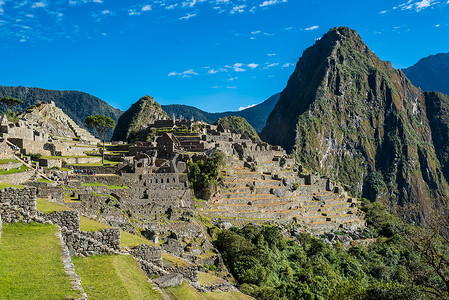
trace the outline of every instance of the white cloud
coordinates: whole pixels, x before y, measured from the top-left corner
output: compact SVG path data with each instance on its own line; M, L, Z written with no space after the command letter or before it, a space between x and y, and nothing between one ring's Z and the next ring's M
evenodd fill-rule
M169 73L168 75L169 77L174 76L176 76L189 77L198 75L199 74L192 69L190 69L185 71L184 71L180 73L174 72Z
M34 3L31 7L32 8L41 8L46 7L46 4L43 2L38 2Z
M382 10L384 11L380 11L379 14L384 14L388 12L387 10Z
M146 5L142 7L142 11L151 11L152 10L152 6L150 5Z
M188 13L188 14L184 16L179 18L179 20L187 20L198 15L195 13L196 14L192 14Z
M320 27L316 25L314 26L310 26L312 27L305 28L305 31L310 31L315 30L319 28Z
M243 13L245 8L246 8L246 5L241 5L237 6L234 6L231 11L230 13L233 14L237 13L235 12L242 13Z
M282 65L282 68L286 68L291 66L294 64L292 63L286 63Z
M215 74L219 72L218 70L214 69L210 69L208 72L208 74Z
M280 63L267 63L265 68L270 68L276 66L280 65L278 64Z
M267 56L271 56L269 57L274 56L277 54L273 53L268 53Z
M238 79L240 77L232 77L234 78L229 78L228 81L233 81Z
M177 2L176 4L172 4L168 6L165 6L165 9L171 10L177 7L178 6Z
M407 2L399 5L399 7L403 10L414 10L417 12L419 12L424 9L432 6L439 3L441 3L435 0L425 0L419 1L412 3L414 1L410 0Z
M231 68L235 70L233 71L240 72L244 72L247 70L242 68L243 64L241 63L235 63Z
M435 27L440 27L441 25L440 24L436 24Z
M261 31L259 30L255 31L252 31L251 34L254 35L261 33Z
M261 5L260 3L259 7L264 7L269 6L280 3L284 3L288 1L286 0L266 0L268 1L264 1Z
M108 15L113 13L109 10L104 10L100 13L103 15Z
M252 69L254 69L258 67L260 65L253 63L249 63L251 64L247 64L248 67Z
M256 106L256 104L252 104L250 105L249 105L245 107L239 107L239 109L237 110L242 111L249 108Z
M131 9L128 11L128 15L131 16L139 15L142 14L134 9Z

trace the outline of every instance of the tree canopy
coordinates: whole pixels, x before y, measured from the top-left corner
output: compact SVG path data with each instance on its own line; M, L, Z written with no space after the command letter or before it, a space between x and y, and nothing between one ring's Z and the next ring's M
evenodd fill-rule
M115 122L110 117L101 115L96 115L94 116L90 116L85 119L85 123L87 127L92 128L97 131L103 141L107 132L115 127Z
M23 103L23 101L17 98L11 97L3 97L0 101L1 102L5 104L9 107L11 107Z

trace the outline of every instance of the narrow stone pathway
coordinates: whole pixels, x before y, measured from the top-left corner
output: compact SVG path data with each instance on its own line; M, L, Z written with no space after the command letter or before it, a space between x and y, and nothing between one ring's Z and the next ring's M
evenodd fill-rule
M67 247L64 242L61 232L60 228L56 234L60 241L60 244L62 249L61 256L66 274L69 276L71 285L72 285L73 289L80 292L81 298L76 299L78 300L87 300L88 298L81 284L81 278L77 275L75 271L75 267L72 261Z

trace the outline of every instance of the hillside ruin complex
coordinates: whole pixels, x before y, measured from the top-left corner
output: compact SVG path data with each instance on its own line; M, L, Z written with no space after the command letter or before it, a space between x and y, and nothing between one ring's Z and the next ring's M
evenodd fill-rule
M84 256L128 252L137 258L146 274L160 276L175 272L180 273L199 290L209 289L198 284L198 270L204 270L204 265L215 265L226 274L220 255L215 251L201 218L206 218L222 227L237 226L245 222L281 224L294 224L304 231L319 234L326 232L363 229L365 225L363 213L358 209L358 203L339 185L326 178L305 171L280 147L257 141L244 133L232 132L224 127L181 118L159 119L136 135L137 139L134 143L115 142L107 146L106 165L100 165L101 157L97 145L99 141L86 130L79 127L52 102L38 104L19 115L18 122L14 124L2 117L0 129L0 155L2 160L0 182L14 186L0 191L0 233L2 224L23 221L50 222L60 226L63 239L71 256ZM220 151L225 157L216 188L206 199L197 199L189 178L189 162L206 161ZM133 249L124 249L120 244L120 231L142 236L151 241L153 246L144 245ZM79 227L80 215L112 227L97 234L81 231ZM36 198L66 206L67 211L48 214L36 211ZM175 269L162 263L163 252L187 260L188 267ZM228 290L233 288L229 283L214 288Z

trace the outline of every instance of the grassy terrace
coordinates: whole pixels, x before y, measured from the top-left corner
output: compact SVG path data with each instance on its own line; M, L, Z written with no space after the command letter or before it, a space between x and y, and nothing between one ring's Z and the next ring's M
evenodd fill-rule
M16 163L20 162L18 161L20 160L12 159L0 159L0 164Z
M191 286L184 282L181 286L173 287L165 289L165 292L173 299L185 299L194 300L199 299L204 300L205 298Z
M111 189L130 189L130 187L125 185L122 186L118 185L108 185L101 183L82 183L81 185L85 187L90 187L88 186L95 187L95 186L98 187L103 186L108 188Z
M0 175L4 175L20 173L27 171L25 170L30 170L30 168L24 165L20 166L22 167L16 168L12 168L8 170L0 170Z
M161 295L153 289L146 276L140 268L132 256L128 255L100 255L89 257L74 257L73 260L77 274L81 277L83 287L89 298L91 299L162 299Z
M22 185L17 185L6 183L0 183L0 190L6 188L17 188L22 189L26 187Z
M203 295L205 299L210 300L246 300L255 299L251 297L242 293L240 293L235 291L225 292L221 292L217 291L215 292L201 293L201 295Z
M59 240L56 235L57 227L53 225L32 223L28 224L19 223L3 225L3 234L0 240L0 299L71 299L79 297L76 291L73 291L67 276L65 273L61 257L61 249L59 244Z

